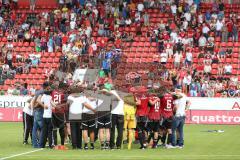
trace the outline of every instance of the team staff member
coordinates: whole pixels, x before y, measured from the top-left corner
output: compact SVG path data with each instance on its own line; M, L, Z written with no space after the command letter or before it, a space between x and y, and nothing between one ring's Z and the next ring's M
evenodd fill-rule
M72 93L68 96L68 101L67 101L70 107L69 108L69 117L71 132L72 148L75 149L82 149L82 130L81 126L82 116L83 103L87 102L86 101L86 97L83 95L82 90L83 92L82 88L72 88L70 92Z
M153 143L152 148L157 148L158 136L159 129L160 125L160 100L156 95L152 95L149 99L149 103L150 107L148 115L148 121L149 119L148 126L148 127L150 131L150 136L149 140L153 139Z
M49 148L53 148L53 144L52 142L53 134L52 136L53 131L52 120L52 109L57 106L56 105L53 101L51 95L51 91L47 90L48 91L44 91L44 94L38 98L39 103L43 103L44 104L43 121L43 126L40 139L40 144L41 148L45 148L45 146L48 139Z
M101 145L101 149L109 149L110 147L110 137L111 119L111 103L112 95L109 90L102 88L104 86L101 86L101 90L98 93L98 98L103 100L103 102L97 109L97 126L99 130L99 138Z
M91 145L90 149L93 150L94 148L94 141L95 135L94 131L96 127L95 115L98 101L96 98L91 95L91 91L85 91L84 93L86 97L86 101L83 105L82 123L83 136L84 144L84 149L87 150L88 150L88 145L89 141L88 139L88 135L90 135L90 145Z
M136 116L135 118L136 110L136 104L135 97L132 95L128 95L124 97L124 136L127 140L128 139L128 149L131 149L133 139L134 135L134 130L136 127ZM128 134L128 138L127 137Z
M116 145L117 149L121 149L122 142L123 136L124 118L124 102L123 100L117 92L116 90L111 90L110 92L115 96L112 100L111 105L112 105L111 118L111 124L110 141L110 148L113 149L114 149L115 145L115 128L117 128L117 136Z
M146 141L147 121L148 109L148 105L149 99L146 94L147 93L143 93L140 95L136 95L137 108L136 112L137 124L137 128L138 136L140 143L141 146L140 149L146 149L147 146Z
M182 90L181 86L179 86L175 89L175 93L182 96L182 97L174 101L174 108L176 112L173 118L172 129L172 146L168 147L171 148L177 146L180 148L182 148L184 144L183 129L185 122L186 112L185 112L188 107L190 106L190 102L187 97L182 91ZM179 141L177 145L176 141L176 131L180 132L179 133Z
M28 144L28 143L29 134L32 140L32 136L33 120L34 120L33 115L33 107L31 106L31 102L32 98L27 101L30 103L29 106L25 106L23 109L23 121L24 137L23 144Z
M43 111L44 105L40 102L37 101L37 100L44 92L44 91L49 89L49 87L50 87L48 82L44 82L43 84L43 88L37 91L36 91L35 95L31 101L31 105L33 108L33 114L34 120L32 134L32 144L34 148L40 148L39 140L40 138L37 133L38 131L42 132L43 120Z

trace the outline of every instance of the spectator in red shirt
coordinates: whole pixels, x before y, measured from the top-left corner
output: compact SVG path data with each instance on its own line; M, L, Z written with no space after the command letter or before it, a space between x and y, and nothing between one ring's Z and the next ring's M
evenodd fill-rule
M233 27L233 23L231 19L230 22L229 20L226 24L228 33L228 38L232 37Z

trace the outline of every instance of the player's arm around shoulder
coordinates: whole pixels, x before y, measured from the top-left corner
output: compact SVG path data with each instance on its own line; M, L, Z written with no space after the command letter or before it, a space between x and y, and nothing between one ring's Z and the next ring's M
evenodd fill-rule
M42 108L47 109L48 109L48 105L47 107L43 102L43 95L39 95L41 96L38 96L36 101L38 105L40 105Z
M84 108L85 107L95 113L96 113L96 110L94 109L93 108L91 105L85 102L83 104Z
M136 107L137 104L133 95L128 95L123 98L124 102L125 103L132 106Z

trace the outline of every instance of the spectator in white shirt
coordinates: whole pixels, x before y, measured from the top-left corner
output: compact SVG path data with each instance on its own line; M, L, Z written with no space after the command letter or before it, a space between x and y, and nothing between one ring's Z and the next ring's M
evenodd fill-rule
M211 74L212 67L210 67L212 66L208 63L204 65L204 73L207 74Z
M186 56L185 63L186 67L190 67L192 64L193 55L192 54L189 50L186 54Z
M191 14L188 12L187 11L184 15L185 19L189 22L191 21Z
M160 60L162 65L164 65L168 62L167 61L168 56L166 52L164 51L165 52L161 53L160 57L162 58Z
M218 20L217 19L216 26L216 36L221 36L221 32L223 27L223 25L222 21Z
M182 26L183 29L186 30L188 29L188 21L185 19Z
M205 47L207 43L207 39L203 36L201 36L198 41L199 45L199 47Z
M173 15L176 15L177 11L177 7L176 4L172 4L171 7L171 11Z
M229 63L227 63L224 67L224 73L227 75L231 75L232 74L232 70L233 68L231 64Z
M129 18L125 20L125 24L128 26L132 24L132 22L130 18Z
M174 68L178 69L179 67L180 69L181 58L182 60L182 54L180 52L176 52L174 55Z
M138 11L141 12L144 10L144 5L141 3L140 2L137 6Z
M73 30L75 29L76 25L76 21L72 20L70 23L70 29Z
M205 23L202 29L202 32L205 37L207 38L208 36L209 31L211 30L209 28Z
M172 42L175 42L176 44L178 34L177 33L175 30L173 30L170 35Z
M169 43L166 48L166 52L168 56L168 57L172 57L173 55L173 49L171 45Z

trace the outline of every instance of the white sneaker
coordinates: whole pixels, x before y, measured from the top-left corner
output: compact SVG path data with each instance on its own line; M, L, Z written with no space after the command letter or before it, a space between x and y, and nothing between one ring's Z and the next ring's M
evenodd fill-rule
M175 148L183 149L183 146L178 146Z
M168 149L172 149L176 148L176 146L168 145L166 143L166 148Z

